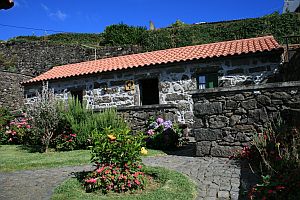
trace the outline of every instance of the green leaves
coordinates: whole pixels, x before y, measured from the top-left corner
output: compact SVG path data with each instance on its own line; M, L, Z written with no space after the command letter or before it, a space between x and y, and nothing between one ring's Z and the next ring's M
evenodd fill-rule
M141 134L131 135L130 130L126 128L122 129L119 128L117 129L106 128L101 131L94 130L92 134L94 145L92 148L92 162L107 163L117 163L122 164L129 163L133 163L141 160L140 156L140 152L141 148L144 144L144 136Z

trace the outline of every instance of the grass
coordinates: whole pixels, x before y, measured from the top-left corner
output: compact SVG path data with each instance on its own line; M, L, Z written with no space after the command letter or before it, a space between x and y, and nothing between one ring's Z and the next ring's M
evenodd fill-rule
M36 152L32 153L29 149L24 148L19 145L0 145L0 172L9 172L21 170L28 170L35 169L50 168L66 166L74 166L88 164L90 163L90 154L89 150L78 150L63 152L56 152L42 153ZM156 150L152 150L150 149L147 156L153 156L166 155L162 151Z
M158 200L162 199L167 200L184 200L195 199L197 194L196 187L195 183L191 181L188 177L184 175L174 171L158 167L146 167L145 172L155 178L158 183L159 187L147 187L143 192L134 194L127 193L125 194L115 194L111 193L107 195L104 195L100 193L86 193L84 189L77 178L72 178L68 179L55 189L54 194L52 197L52 200L61 200L66 199L79 200L83 199L92 200L111 200L115 199L130 200Z

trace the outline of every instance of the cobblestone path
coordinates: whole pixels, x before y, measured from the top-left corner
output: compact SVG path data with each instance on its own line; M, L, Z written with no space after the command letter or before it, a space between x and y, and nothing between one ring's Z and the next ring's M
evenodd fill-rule
M233 161L221 158L203 158L168 155L169 156L151 157L147 157L142 160L146 165L153 166L161 166L181 172L187 175L197 183L199 195L198 195L197 199L203 199L208 200L221 199L219 200L231 199L235 200L238 199L239 186L240 182L240 167ZM93 168L90 166L79 166L75 167L66 167L50 169L19 171L11 173L0 173L0 200L39 200L50 199L54 189L58 185L67 178L72 176L72 172L87 171Z

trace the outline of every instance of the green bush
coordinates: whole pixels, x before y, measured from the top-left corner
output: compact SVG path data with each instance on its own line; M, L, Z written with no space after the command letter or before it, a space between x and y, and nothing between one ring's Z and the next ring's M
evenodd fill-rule
M117 115L116 109L112 108L105 109L100 112L93 112L85 107L87 106L82 104L76 99L70 98L67 105L61 104L60 107L61 118L60 127L61 133L64 133L64 135L72 133L76 135L75 149L84 149L91 145L91 137L92 137L91 133L95 130L101 131L106 128L119 128L123 129L128 127L124 120ZM58 138L58 143L65 143L66 141L62 140L62 136ZM66 134L64 130L69 130Z
M141 158L141 154L147 154L147 151L144 146L144 138L142 133L134 135L133 136L129 129L116 129L106 128L101 131L94 130L92 134L93 142L93 146L91 150L92 157L91 161L96 163L97 169L85 178L85 186L87 191L101 190L102 192L106 193L110 191L119 192L123 192L141 189L143 189L146 183L146 179L142 171L142 165L140 164Z
M99 44L102 45L125 45L140 44L142 40L142 36L145 31L146 33L146 27L142 27L136 26L138 27L126 25L126 24L121 23L119 24L111 25L106 27L102 36L103 36L103 41Z

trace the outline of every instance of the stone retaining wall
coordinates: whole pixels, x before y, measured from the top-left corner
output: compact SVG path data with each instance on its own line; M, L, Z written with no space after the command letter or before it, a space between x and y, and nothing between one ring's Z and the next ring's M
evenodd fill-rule
M32 77L20 74L5 72L1 72L0 70L0 106L7 107L8 107L13 110L17 109L22 107L24 103L23 98L24 94L23 93L23 88L20 84L20 82L27 80Z
M177 115L176 116L177 109L178 109L176 105L166 104L168 105L162 105L142 106L138 106L122 108L118 108L117 111L124 117L126 121L130 124L133 131L145 131L148 119L152 116L156 118L161 117L166 120L170 120L173 122L178 122Z
M237 87L208 89L196 92L192 95L194 103L194 119L193 132L196 142L196 156L210 156L225 157L230 156L235 149L240 148L251 141L253 134L260 132L272 122L289 110L296 110L300 109L300 82L283 82L281 83L274 83L259 85Z

